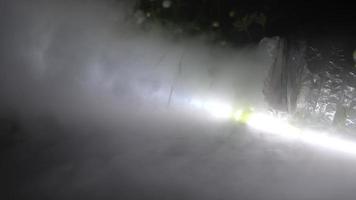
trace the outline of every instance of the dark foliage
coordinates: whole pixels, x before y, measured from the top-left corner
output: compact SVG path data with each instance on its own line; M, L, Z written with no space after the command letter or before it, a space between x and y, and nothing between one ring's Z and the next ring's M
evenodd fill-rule
M354 11L353 6L344 3L336 2L312 2L294 1L296 2L275 0L253 1L224 0L220 1L212 0L197 0L193 1L187 0L139 0L136 6L136 10L143 11L148 19L160 22L165 25L172 24L182 29L184 33L195 34L210 32L214 33L219 39L233 43L240 43L258 41L263 37L276 35L285 36L293 34L318 34L327 32L354 31Z

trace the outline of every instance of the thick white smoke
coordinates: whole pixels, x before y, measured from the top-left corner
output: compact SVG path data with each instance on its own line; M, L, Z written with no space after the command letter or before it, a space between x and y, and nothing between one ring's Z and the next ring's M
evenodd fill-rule
M79 1L75 2L65 1L9 1L4 3L2 40L6 43L2 47L2 54L6 56L2 61L2 72L5 76L2 80L1 94L6 97L4 102L8 106L18 109L52 109L56 110L73 109L60 107L70 104L77 106L93 101L100 100L134 104L136 103L153 104L164 107L169 100L174 104L185 102L194 96L219 96L241 104L261 104L263 100L262 93L263 81L270 64L265 49L258 49L256 45L239 49L209 44L205 36L190 38L182 38L178 41L174 40L173 31L165 29L152 23L149 29L140 28L138 18L130 4L117 1Z
M143 15L132 11L134 1L56 0L5 0L0 3L0 110L2 159L7 163L0 166L1 180L9 189L0 194L0 199L284 199L327 199L333 194L344 194L345 199L353 199L355 180L349 173L353 170L331 161L327 155L318 160L313 157L311 150L288 146L283 144L264 143L249 134L246 129L229 123L221 124L197 119L193 116L174 114L165 111L186 107L193 97L203 98L208 97L220 98L238 105L264 106L262 91L263 82L272 60L265 48L256 44L239 48L210 44L208 35L176 38L172 31L153 23L142 29L139 25L144 23ZM15 135L8 136L6 130Z

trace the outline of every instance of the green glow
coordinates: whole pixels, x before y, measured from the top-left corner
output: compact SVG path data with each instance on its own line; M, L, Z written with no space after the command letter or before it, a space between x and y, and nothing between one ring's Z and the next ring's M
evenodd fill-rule
M239 122L246 124L249 120L250 119L253 112L254 111L250 108L246 108L244 109L235 111L235 113L233 115L233 119Z

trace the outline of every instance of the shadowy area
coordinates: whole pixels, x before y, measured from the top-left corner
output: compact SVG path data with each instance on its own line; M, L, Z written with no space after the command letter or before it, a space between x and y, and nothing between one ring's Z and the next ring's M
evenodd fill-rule
M154 22L159 22L168 28L172 25L177 29L188 34L198 34L210 32L215 34L217 42L224 41L234 45L240 45L253 42L257 42L264 37L278 36L285 37L298 34L319 35L342 32L355 33L355 26L353 26L355 19L354 9L352 3L339 2L335 1L322 2L269 0L255 1L223 0L224 1L204 0L193 1L185 0L164 0L150 1L142 0L137 2L136 7L137 11L143 11L142 18Z

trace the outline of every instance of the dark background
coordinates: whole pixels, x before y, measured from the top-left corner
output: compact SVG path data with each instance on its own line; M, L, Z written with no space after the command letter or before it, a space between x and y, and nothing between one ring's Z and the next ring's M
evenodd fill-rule
M194 24L202 28L203 31L215 31L232 41L239 43L246 42L236 39L241 36L234 28L233 23L237 18L256 13L264 13L267 19L266 27L264 31L260 30L260 27L250 27L253 36L252 40L258 40L265 36L273 36L277 35L284 36L299 35L308 37L323 34L347 33L350 34L354 33L355 29L354 23L355 15L353 3L349 2L331 1L285 1L281 0L269 1L241 1L225 0L221 1L207 0L199 0L195 1L181 0L172 1L172 6L168 9L162 8L161 1L150 1L144 0L137 3L137 8L147 11L151 11L160 20L167 20L182 26L189 24ZM212 21L219 21L221 26L215 30L211 26ZM235 17L229 17L229 11L235 11Z

